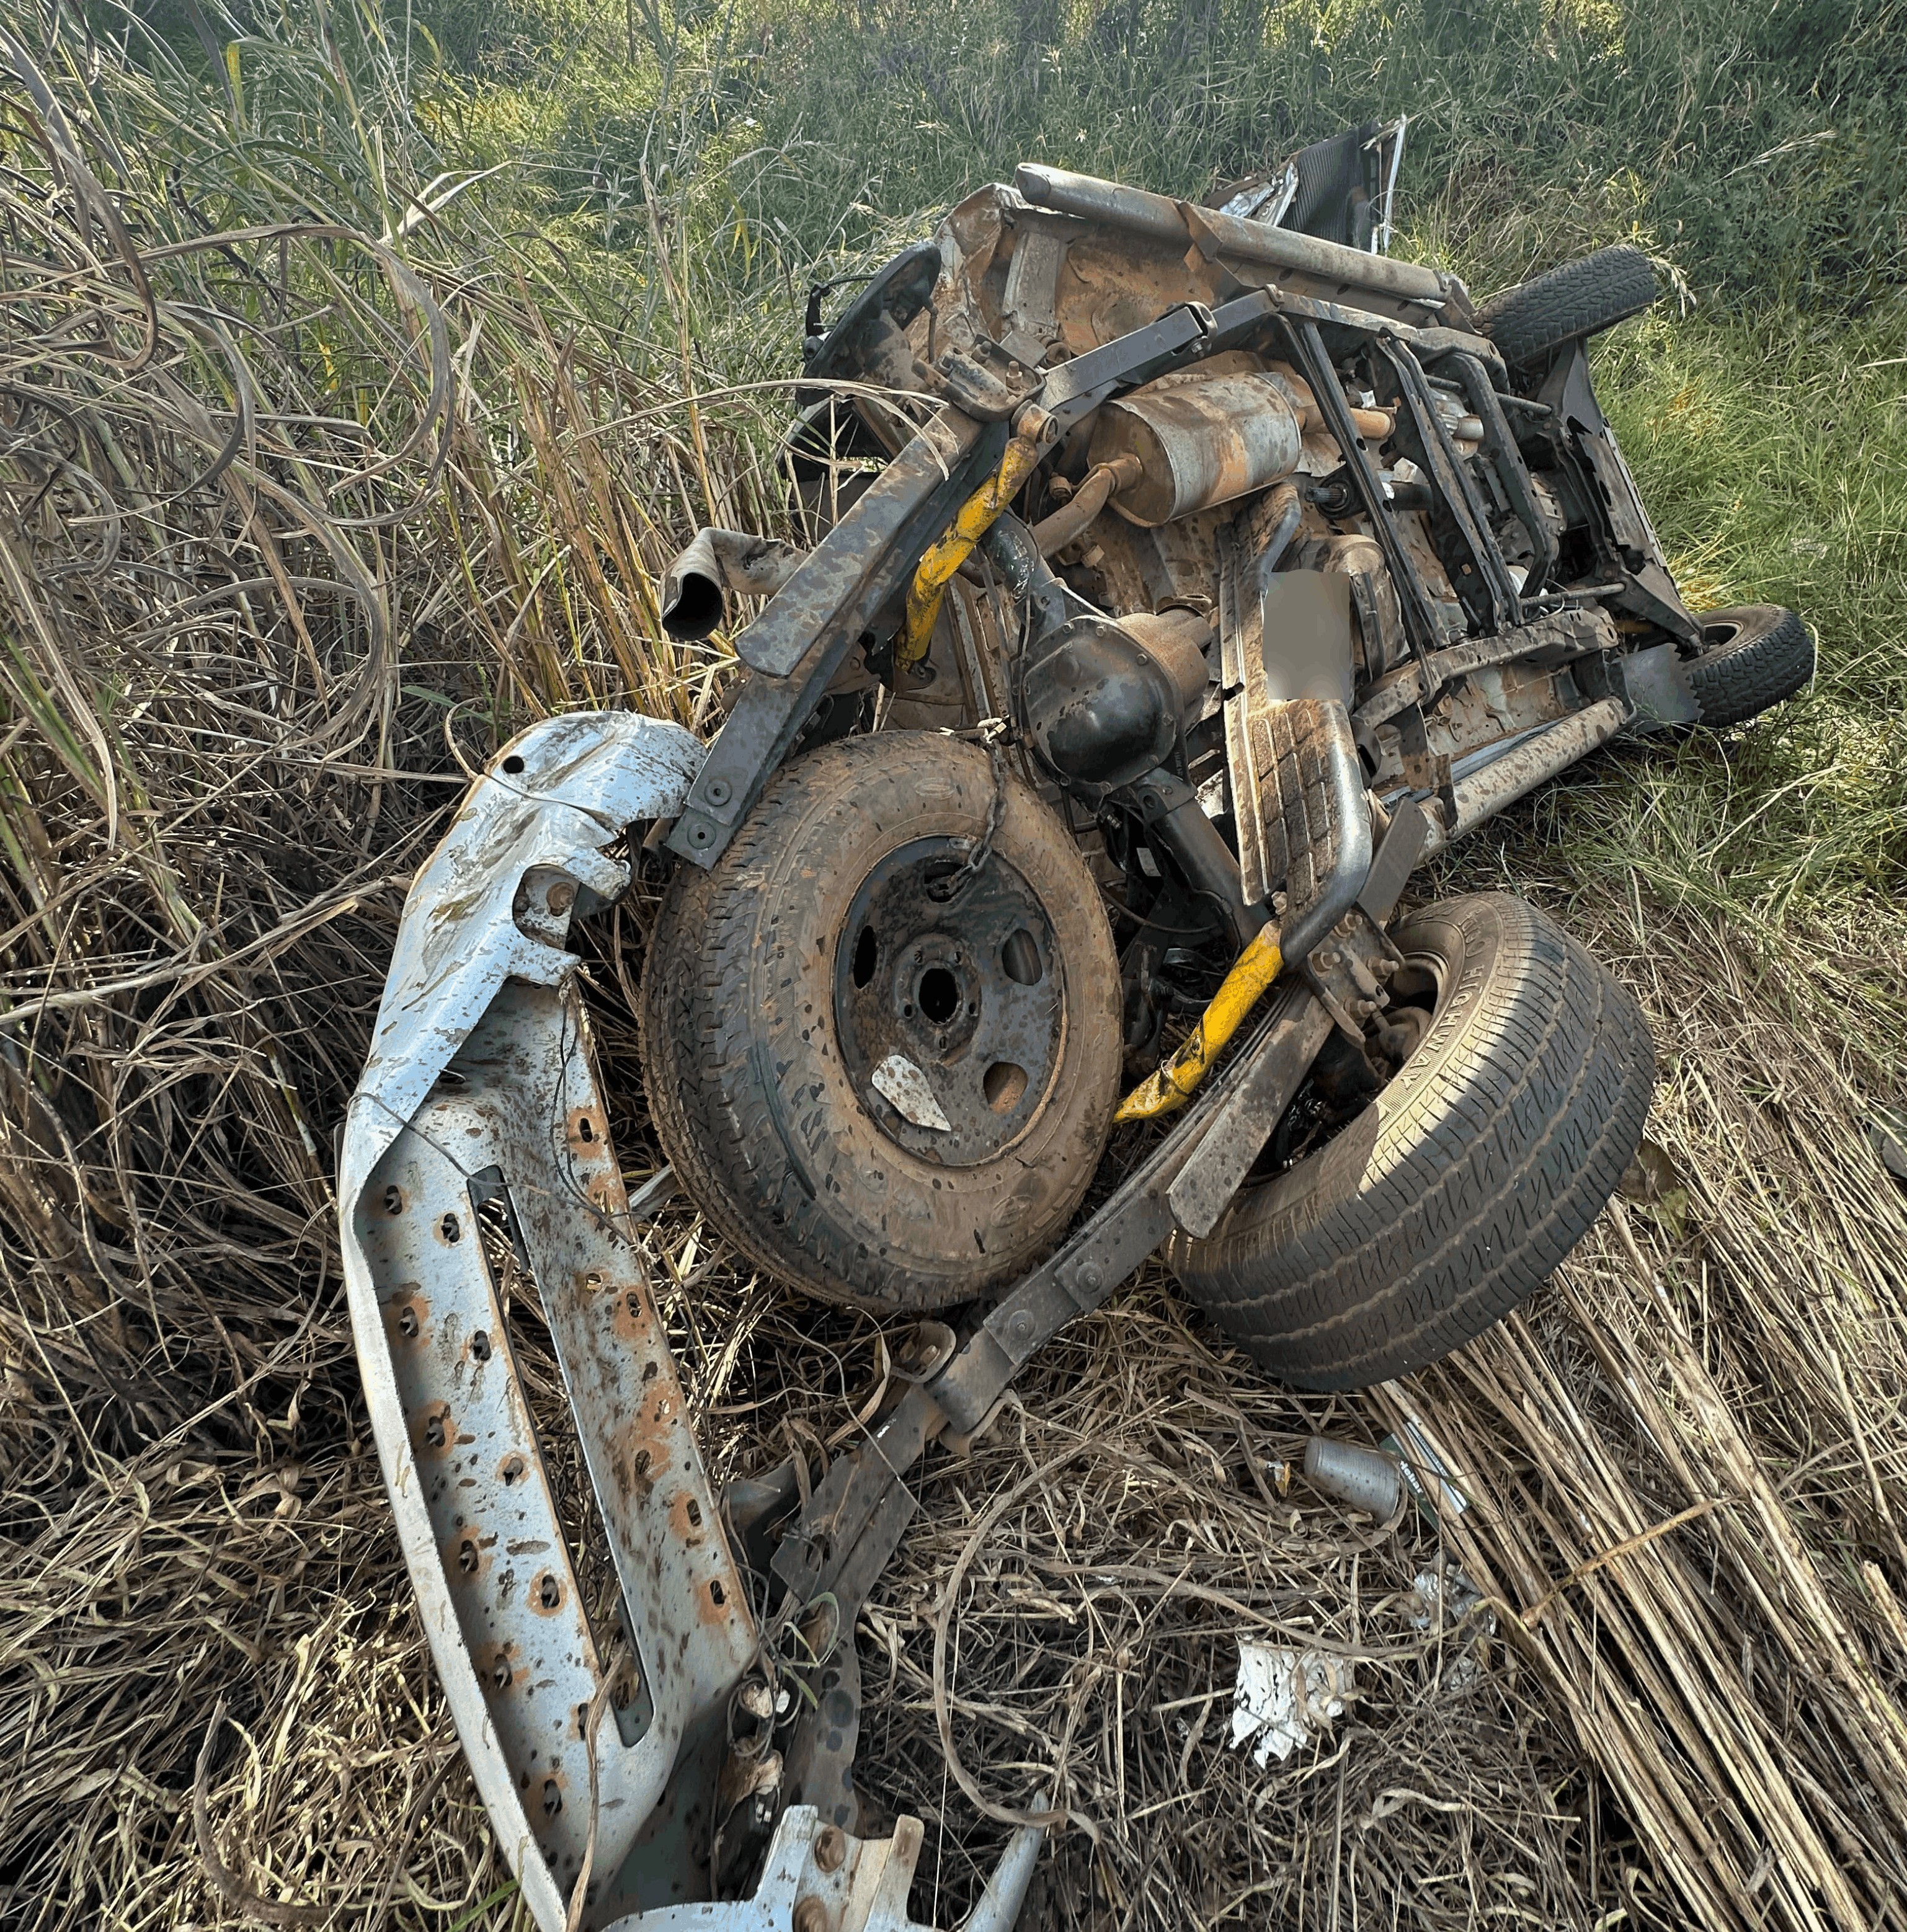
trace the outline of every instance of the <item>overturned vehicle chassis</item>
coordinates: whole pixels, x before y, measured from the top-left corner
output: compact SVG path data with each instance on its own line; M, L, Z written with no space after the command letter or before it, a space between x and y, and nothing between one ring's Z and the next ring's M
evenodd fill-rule
M1588 379L1583 338L1614 314L1479 314L1456 278L1289 227L1268 220L1032 166L970 199L812 336L791 465L821 538L811 550L704 532L665 585L665 622L706 635L732 597L768 599L734 638L746 674L714 741L630 713L548 719L499 754L413 886L342 1155L340 1195L354 1329L383 1466L419 1606L465 1750L527 1906L540 1927L731 1924L833 1932L904 1927L919 1824L866 1838L851 1773L860 1712L854 1619L911 1518L921 1459L981 1428L1027 1359L1166 1244L1186 1281L1329 1052L1359 1106L1444 1019L1434 1004L1406 1027L1412 957L1389 928L1418 862L1620 732L1726 721L1716 652L1799 635L1749 613L1698 620L1684 607ZM569 926L620 896L644 827L685 877L715 878L771 787L832 745L881 734L937 734L989 780L994 800L940 871L951 932L988 916L984 876L1013 790L1063 825L1086 878L1127 916L1105 1078L1137 1080L1119 1117L1168 1123L1096 1211L1058 1190L1024 1264L972 1257L936 1286L889 1292L881 1258L836 1277L791 1250L789 1278L917 1317L890 1342L896 1395L803 1502L791 1464L716 1495L704 1472L635 1236L678 1179L626 1192L592 1056ZM592 1624L552 1469L515 1365L496 1276L506 1249L536 1284L615 1579L620 1629ZM937 1160L968 1104L911 1034L894 1030L858 1092L893 1145ZM974 1131L1017 1134L1066 1028L1025 990L1059 982L1039 938L1005 991L1021 1045ZM1625 1048L1595 1159L1620 1172L1647 1103L1647 1034L1604 984ZM1039 1850L1035 1826L1014 1838L972 1926L1010 1924ZM1395 1374L1491 1319L1509 1288L1357 1371ZM1269 1366L1318 1384L1356 1379L1245 1335ZM1117 1094L1100 1094L1083 1172L1098 1162ZM1602 1204L1607 1179L1581 1190L1565 1245ZM781 1261L761 1218L742 1248ZM1173 983L1200 947L1215 974Z

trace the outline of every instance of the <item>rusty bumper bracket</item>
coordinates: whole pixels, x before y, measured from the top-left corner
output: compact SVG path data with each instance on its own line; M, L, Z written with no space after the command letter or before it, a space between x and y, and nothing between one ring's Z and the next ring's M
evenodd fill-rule
M753 1898L709 1905L711 1856L728 1814L777 1783L767 1732L746 1720L773 1707L773 1668L706 1473L634 1232L566 938L572 916L617 897L629 874L606 850L632 823L677 814L703 751L680 727L624 712L551 718L519 736L494 760L413 884L340 1156L340 1229L354 1338L382 1468L419 1612L462 1745L503 1852L539 1932L695 1925L704 1932L794 1932L797 1896L835 1900L834 1932L903 1932L920 1825L903 1818L889 1840L859 1840L809 1804L782 1810ZM529 1302L559 1369L581 1463L538 1428L518 1316ZM1041 1834L1014 1843L993 1889L996 1932L1012 1922ZM653 1208L673 1186L659 1175L638 1199Z

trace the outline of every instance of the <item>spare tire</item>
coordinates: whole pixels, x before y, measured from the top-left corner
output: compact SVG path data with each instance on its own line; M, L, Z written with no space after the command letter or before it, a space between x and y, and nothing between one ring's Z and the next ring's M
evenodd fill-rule
M1387 1085L1320 1149L1276 1176L1248 1183L1207 1240L1174 1235L1167 1258L1194 1300L1278 1379L1309 1389L1359 1388L1428 1365L1518 1305L1551 1274L1595 1220L1640 1144L1653 1080L1653 1042L1637 1004L1583 947L1535 908L1506 894L1460 898L1410 914L1391 935L1407 962L1391 982L1392 1024L1415 1019L1418 1042Z
M824 1298L881 1310L939 1308L1026 1270L1053 1246L1079 1205L1105 1148L1123 1054L1120 979L1111 929L1093 880L1068 830L1026 783L980 748L938 734L887 731L825 745L779 772L713 868L680 867L666 893L644 964L640 1015L646 1086L657 1137L691 1198L753 1264Z
M1563 266L1491 298L1479 311L1482 327L1512 367L1527 367L1572 339L1591 335L1639 313L1653 304L1659 293L1654 268L1642 251L1629 244L1617 244Z
M1706 612L1701 616L1702 647L1686 664L1703 724L1717 729L1744 722L1803 689L1815 674L1816 656L1813 640L1798 615L1779 606L1746 606Z

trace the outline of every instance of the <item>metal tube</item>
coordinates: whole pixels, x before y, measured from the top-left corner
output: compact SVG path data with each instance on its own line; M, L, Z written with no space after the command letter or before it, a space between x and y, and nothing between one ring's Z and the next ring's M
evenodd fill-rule
M1128 487L1138 480L1140 466L1137 458L1128 455L1096 465L1087 475L1070 501L1032 526L1032 535L1042 556L1049 556L1081 534L1101 512L1116 488Z
M961 1932L1011 1932L1018 1918L1047 1834L1044 1827L1024 1825L1014 1832L981 1897L961 1928Z
M1398 1504L1401 1480L1400 1466L1395 1459L1379 1451L1316 1436L1308 1443L1304 1459L1304 1473L1312 1486L1329 1497L1382 1520L1389 1517Z
M806 558L809 553L780 540L713 527L704 527L668 566L661 582L659 603L662 629L673 639L696 641L707 637L723 620L725 593L771 596L783 587Z
M1436 814L1425 852L1437 851L1614 737L1630 718L1629 707L1620 699L1608 697L1512 746L1503 754L1453 786L1456 821L1446 832L1440 814Z
M1257 933L1240 955L1194 1030L1170 1058L1128 1096L1114 1115L1116 1123L1160 1118L1178 1110L1190 1099L1222 1048L1231 1039L1280 971L1283 962L1275 928L1268 925Z
M997 472L959 508L951 527L923 554L907 595L902 632L894 654L897 670L909 670L926 657L946 585L1007 506L1041 459L1039 446L1028 437L1016 435L1008 442Z
M1442 281L1436 272L1422 265L1397 261L1267 224L1199 208L1195 213L1196 224L1211 236L1221 254L1282 268L1338 284L1373 289L1406 299L1444 300ZM1029 202L1182 248L1195 243L1198 235L1178 203L1165 196L1039 164L1022 164L1015 172L1014 184Z

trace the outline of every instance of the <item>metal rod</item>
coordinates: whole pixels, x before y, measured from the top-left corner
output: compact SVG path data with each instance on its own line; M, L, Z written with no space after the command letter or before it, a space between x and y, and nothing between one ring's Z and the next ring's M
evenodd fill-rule
M1441 304L1444 288L1437 272L1420 264L1399 262L1291 230L1200 208L1195 218L1224 254L1244 260L1264 262L1335 283L1372 289L1407 300L1422 298ZM1029 202L1182 248L1193 244L1196 236L1179 204L1168 197L1095 178L1032 164L1022 164L1015 172L1014 184Z

